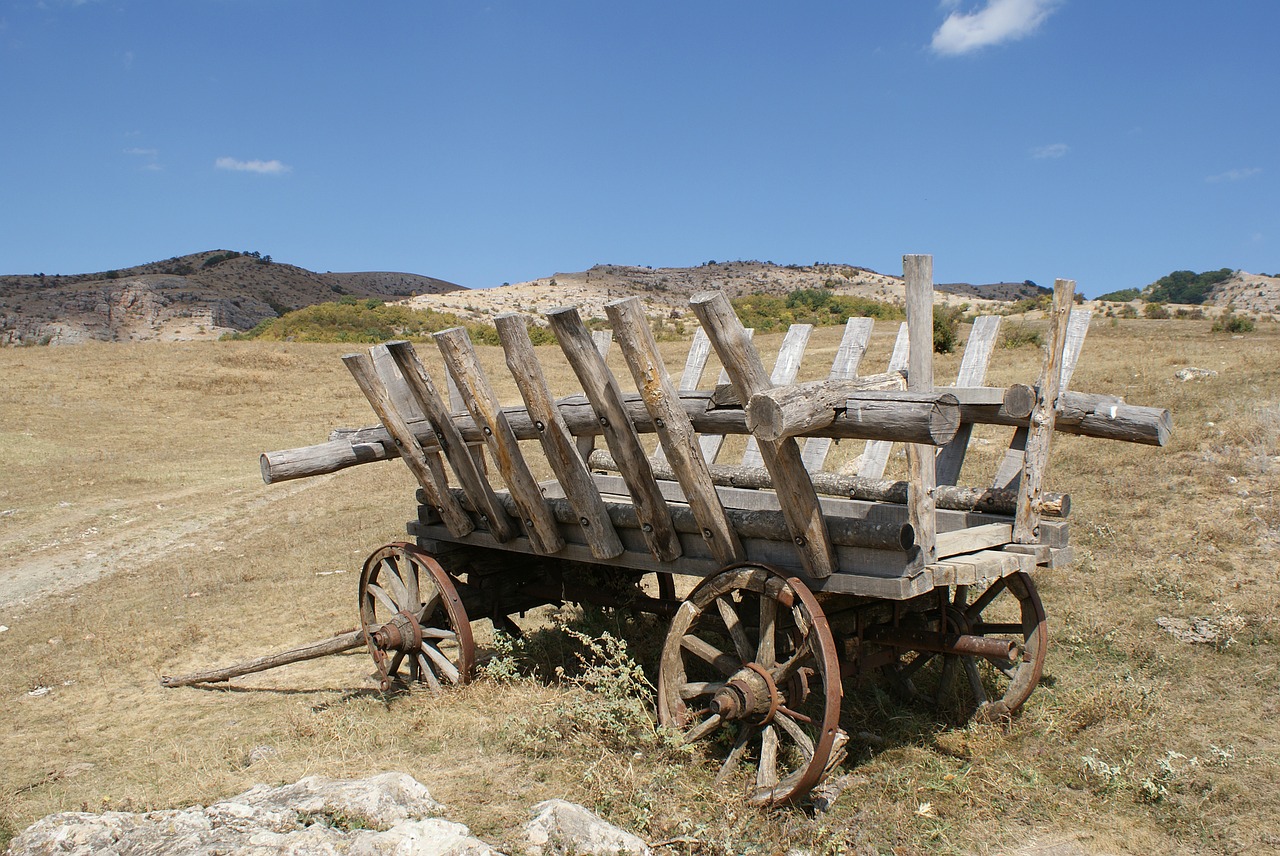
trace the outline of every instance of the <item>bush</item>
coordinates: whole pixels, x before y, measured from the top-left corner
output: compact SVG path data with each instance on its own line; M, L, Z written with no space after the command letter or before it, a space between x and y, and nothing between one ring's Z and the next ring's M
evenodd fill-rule
M1200 304L1204 302L1214 286L1230 278L1235 272L1229 268L1223 268L1216 271L1209 271L1198 274L1188 270L1175 271L1156 281L1145 299L1151 302L1160 302L1190 304Z
M1255 322L1247 316L1237 314L1233 312L1228 312L1214 320L1211 326L1211 332L1225 332L1233 334L1241 334L1255 331Z
M1001 337L1001 346L1005 348L1017 348L1029 345L1043 347L1043 337L1039 331L1024 323L1013 325L1005 325Z
M1150 319L1168 319L1170 314L1164 304L1157 302L1152 302L1144 305L1143 313L1144 317Z
M887 320L901 320L904 316L902 309L894 305L864 298L836 294L824 288L795 289L785 297L760 294L748 295L734 299L732 303L744 326L763 332L783 330L795 323L806 323L821 326L843 324L849 317L868 317Z
M952 353L957 343L959 322L964 312L960 307L941 305L934 305L933 310L933 348L935 353Z
M1122 302L1126 302L1137 299L1141 296L1141 290L1137 288L1126 288L1103 294L1097 299L1101 301Z

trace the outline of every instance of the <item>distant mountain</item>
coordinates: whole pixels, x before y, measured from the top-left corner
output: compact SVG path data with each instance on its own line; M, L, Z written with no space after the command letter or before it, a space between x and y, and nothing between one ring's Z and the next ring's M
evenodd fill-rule
M249 330L261 321L304 306L350 297L392 300L413 296L463 290L463 286L426 276L388 272L320 273L273 261L270 256L214 249L118 270L64 276L26 275L0 276L0 345L65 344L95 340L106 341L202 339L215 338L227 332Z
M1033 299L1045 294L1052 294L1052 289L1040 286L1029 280L1021 282L1005 282L977 285L966 283L947 283L935 285L935 290L967 297L1011 302L1026 299Z

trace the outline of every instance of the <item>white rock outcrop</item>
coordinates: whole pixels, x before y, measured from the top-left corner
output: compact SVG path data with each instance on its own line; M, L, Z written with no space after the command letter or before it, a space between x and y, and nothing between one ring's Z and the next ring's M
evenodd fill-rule
M629 856L648 856L653 852L642 839L605 821L584 807L557 798L533 806L533 817L524 827L526 850L532 856L582 856L586 854L625 854Z

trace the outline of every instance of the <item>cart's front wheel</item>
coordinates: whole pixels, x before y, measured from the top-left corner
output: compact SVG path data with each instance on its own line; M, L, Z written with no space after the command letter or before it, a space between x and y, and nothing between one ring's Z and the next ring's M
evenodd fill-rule
M361 626L366 643L377 667L383 692L402 680L420 683L437 692L444 686L468 683L474 673L475 649L468 618L450 576L431 556L412 544L397 542L378 548L365 562L360 576L359 605Z
M895 687L909 697L931 702L944 714L965 718L972 714L981 719L995 720L1011 715L1026 701L1041 679L1048 640L1046 616L1031 576L1020 572L997 580L975 597L967 586L956 586L951 594L942 589L940 606L924 615L928 629L1012 641L1014 656L1009 659L972 655L936 653L925 651L906 651L886 670Z
M664 646L658 685L658 711L661 724L683 732L685 742L704 741L718 744L724 751L716 783L728 783L754 764L747 795L749 802L767 806L803 797L838 759L844 742L838 728L842 681L834 642L820 605L802 582L757 564L729 568L699 583L675 614Z

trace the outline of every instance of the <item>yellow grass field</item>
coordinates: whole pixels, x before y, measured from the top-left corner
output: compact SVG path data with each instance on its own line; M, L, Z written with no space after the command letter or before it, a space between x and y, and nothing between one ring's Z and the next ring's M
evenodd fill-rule
M384 698L368 679L373 665L363 650L238 679L221 688L162 689L158 678L290 647L356 626L356 580L364 555L403 534L415 514L414 481L400 461L377 463L318 478L265 486L259 476L258 453L324 441L332 427L370 425L375 418L339 359L351 346L246 342L108 345L0 350L0 626L0 812L0 843L46 813L67 810L146 810L212 802L258 784L403 769L425 783L455 818L500 849L517 850L509 837L537 801L559 795L582 803L673 853L782 853L795 846L821 853L1014 853L1057 842L1083 853L1242 853L1280 850L1280 503L1280 324L1264 323L1243 338L1209 332L1209 321L1094 321L1072 386L1174 411L1174 440L1162 449L1057 435L1047 486L1071 494L1075 563L1036 578L1051 624L1046 679L1011 724L949 724L897 700L874 682L847 686L850 756L840 773L845 788L830 811L757 810L711 788L715 765L652 741L623 747L597 734L577 712L591 704L572 683L484 680L437 698L424 691ZM1039 367L1038 351L996 349L989 383L1033 382ZM980 430L961 483L988 480L1010 432ZM841 331L817 330L800 378L825 376ZM1194 620L1221 632L1212 644L1182 642L1156 624L1160 618ZM519 400L496 348L480 353L505 402ZM557 349L541 348L559 394L576 390ZM894 325L881 324L862 371L884 366ZM1181 383L1173 374L1186 365L1217 370L1217 377ZM955 375L959 354L939 358L935 376L944 384ZM668 368L678 373L687 343L667 342ZM860 443L843 442L832 455L835 468L858 453ZM769 363L780 336L757 341ZM438 373L439 357L430 344L417 347ZM614 349L615 374L629 377Z

